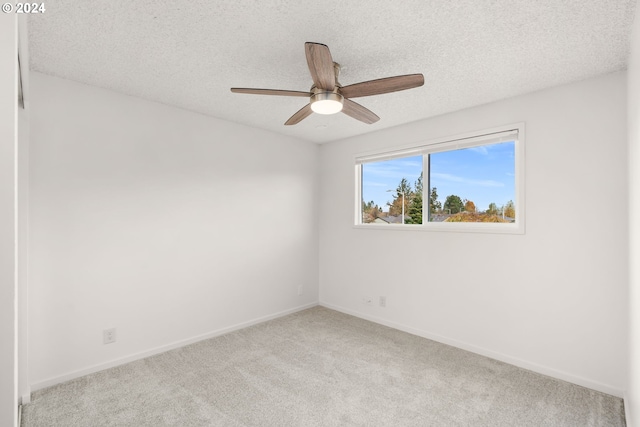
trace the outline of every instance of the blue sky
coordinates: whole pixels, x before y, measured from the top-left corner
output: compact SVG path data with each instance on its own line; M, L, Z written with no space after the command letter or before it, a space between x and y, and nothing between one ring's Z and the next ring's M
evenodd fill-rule
M431 187L436 187L439 201L443 203L448 195L455 194L461 198L473 201L478 210L486 210L491 201L501 206L510 200L515 201L515 171L514 166L515 144L511 142L495 144L431 154ZM394 193L386 190L395 190L402 178L406 178L413 186L422 171L422 155L379 162L363 164L363 199L367 202L372 200L387 212L387 202L392 202Z

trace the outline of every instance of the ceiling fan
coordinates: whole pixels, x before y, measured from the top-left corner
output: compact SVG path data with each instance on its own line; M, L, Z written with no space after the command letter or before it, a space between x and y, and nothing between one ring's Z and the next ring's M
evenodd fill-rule
M314 83L309 92L286 90L242 88L231 88L232 92L237 93L267 95L303 97L309 97L310 102L288 119L284 125L295 125L307 117L313 112L320 114L333 114L341 112L364 123L371 124L379 120L378 116L368 109L350 99L399 91L418 87L424 85L424 78L422 74L413 74L397 76L362 82L342 87L337 80L341 66L333 61L328 46L318 43L306 42L305 47L306 57L311 76Z

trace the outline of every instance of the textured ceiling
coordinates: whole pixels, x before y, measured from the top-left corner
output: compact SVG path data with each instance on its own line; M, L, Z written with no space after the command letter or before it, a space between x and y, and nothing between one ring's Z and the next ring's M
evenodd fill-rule
M316 142L332 141L626 68L635 0L467 0L445 1L406 0L402 1L214 0L175 1L157 0L58 0L47 4L45 14L29 16L30 57L33 70ZM295 126L283 126L284 121L308 102L303 98L231 94L230 86L308 91L312 83L303 49L306 41L328 44L334 60L342 65L341 85L402 74L424 73L425 86L415 89L355 100L379 115L382 120L370 126L341 114L326 116L314 114Z

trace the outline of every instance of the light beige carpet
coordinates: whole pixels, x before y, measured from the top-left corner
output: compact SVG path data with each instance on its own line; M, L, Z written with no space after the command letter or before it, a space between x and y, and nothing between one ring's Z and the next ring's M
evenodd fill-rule
M100 372L34 393L32 402L24 407L23 427L180 426L475 426L625 426L622 399L544 376L484 357L320 307L307 310L159 355Z

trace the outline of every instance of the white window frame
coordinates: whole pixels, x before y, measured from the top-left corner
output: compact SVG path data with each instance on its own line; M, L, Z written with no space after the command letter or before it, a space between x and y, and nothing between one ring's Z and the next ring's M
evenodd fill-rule
M435 139L390 151L379 151L359 154L354 157L355 169L355 217L354 228L362 229L416 231L459 232L493 233L500 234L525 234L525 126L523 122L504 126L442 138ZM514 223L431 222L427 221L422 224L368 224L362 223L362 164L418 155L422 155L424 183L423 190L423 219L429 217L424 214L429 209L428 204L430 189L428 155L434 153L498 143L502 141L515 141L515 157L514 161L515 171L515 201L516 219Z

